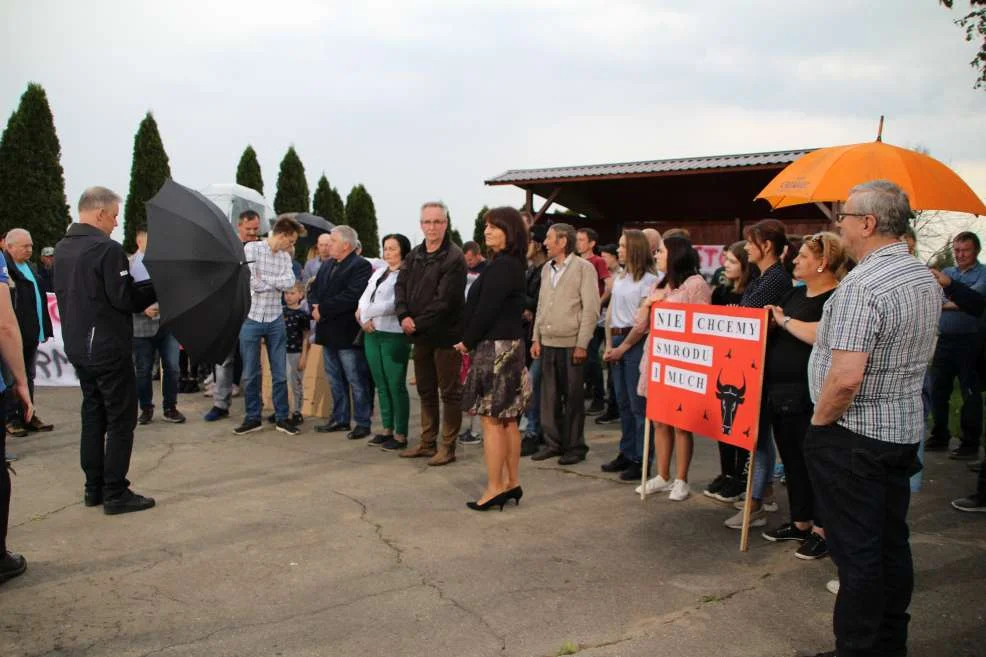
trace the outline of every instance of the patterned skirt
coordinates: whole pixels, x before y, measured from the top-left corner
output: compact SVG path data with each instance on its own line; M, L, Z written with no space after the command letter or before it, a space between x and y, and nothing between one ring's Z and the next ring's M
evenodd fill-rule
M472 363L464 383L463 406L469 414L490 417L502 420L517 419L525 412L532 393L531 383L525 364L525 340L488 340L478 343L472 354Z

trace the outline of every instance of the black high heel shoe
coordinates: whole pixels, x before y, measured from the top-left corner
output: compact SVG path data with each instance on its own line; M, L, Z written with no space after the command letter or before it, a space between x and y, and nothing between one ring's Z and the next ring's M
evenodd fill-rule
M501 512L508 499L508 492L503 492L488 500L487 502L480 504L478 502L472 501L467 502L467 507L476 511L486 511L495 506L499 506Z
M518 505L523 495L523 490L520 485L508 490L504 493L507 497L508 502L511 499L515 500L515 504Z

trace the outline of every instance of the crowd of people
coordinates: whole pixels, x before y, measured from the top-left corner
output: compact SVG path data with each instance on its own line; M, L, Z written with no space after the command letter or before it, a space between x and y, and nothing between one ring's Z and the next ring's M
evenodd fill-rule
M229 418L235 387L244 397L244 416L232 432L242 436L270 425L289 436L302 432L305 373L312 345L319 345L332 400L331 416L314 431L339 434L438 467L454 463L458 444L482 442L487 484L467 508L483 511L521 502L520 457L572 466L586 459L585 418L620 423L616 456L600 467L648 494L665 493L675 503L689 499L694 438L687 428L652 422L645 413L650 307L667 302L765 308L769 321L757 447L753 453L720 442L719 474L703 490L704 496L734 507L723 524L741 529L746 504L765 541L797 543L796 557L811 560L831 555L839 573L835 620L838 654L904 654L912 578L906 519L912 477L920 468L919 445L928 450L949 448L948 405L955 377L963 394L960 444L948 455L954 459L978 459L982 436L982 381L986 268L979 264L980 240L971 231L958 234L952 244L957 266L934 272L914 259L908 198L895 184L877 181L854 188L830 231L795 239L779 220L761 220L723 251L722 268L707 282L687 230L624 229L617 245L601 245L593 228L535 222L531 214L503 206L485 214L485 245L453 243L445 204L431 201L420 206L421 244L397 233L382 237L382 259L363 258L358 233L346 225L318 236L307 264L294 263L292 253L307 230L292 215L280 215L263 238L258 214L247 210L235 220L250 269L251 306L236 347L213 372L208 423ZM153 283L143 263L148 231L137 229L137 252L130 257L109 235L117 223L120 197L96 186L79 199L79 221L35 269L30 234L20 228L7 231L1 275L12 295L0 295L0 346L7 385L5 434L52 430L34 411L34 360L38 345L52 336L45 292L55 291L66 351L83 388L81 450L85 504L113 515L152 508L155 500L132 491L127 476L135 426L154 421L153 366L159 360L165 422L186 422L177 406L180 344L160 323ZM791 517L768 529L769 512L775 511L775 447L780 456ZM977 492L952 504L961 511L986 511L986 476L981 466ZM266 348L274 409L265 423L261 388L261 344ZM0 534L0 581L21 573L27 562L7 550ZM420 400L420 436L410 444L409 364ZM3 530L9 508L9 478L4 470L0 486ZM646 434L654 436L650 462L644 462ZM743 499L750 466L754 476L750 499ZM934 425L926 442L924 426L929 413ZM373 432L374 407L378 402L380 427ZM471 430L478 415L482 435Z

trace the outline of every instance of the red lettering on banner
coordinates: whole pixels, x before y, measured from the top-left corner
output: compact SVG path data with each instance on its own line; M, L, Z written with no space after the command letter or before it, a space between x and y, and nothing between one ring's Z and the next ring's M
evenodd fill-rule
M652 420L691 431L697 434L752 450L756 446L763 374L762 370L766 344L767 310L758 309L658 302L652 309L647 372L651 373L647 383L647 416Z

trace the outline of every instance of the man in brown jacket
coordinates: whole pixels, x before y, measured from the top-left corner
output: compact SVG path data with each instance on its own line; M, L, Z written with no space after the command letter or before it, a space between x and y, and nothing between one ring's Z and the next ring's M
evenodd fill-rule
M545 245L549 261L544 265L537 312L533 329L532 358L541 358L541 422L546 444L531 459L539 461L558 456L560 465L574 464L583 461L588 450L584 437L584 365L600 310L600 299L597 274L593 265L575 254L577 233L569 224L555 224L548 229Z
M455 447L462 420L461 402L462 386L460 381L461 355L452 347L462 339L466 266L463 253L450 239L447 207L439 202L429 202L422 205L420 221L425 240L412 250L405 259L395 285L395 306L402 329L414 345L413 362L421 406L422 441L414 448L401 452L400 457L430 457L428 464L436 467L455 461ZM439 427L439 395L444 406L440 447L436 449Z

